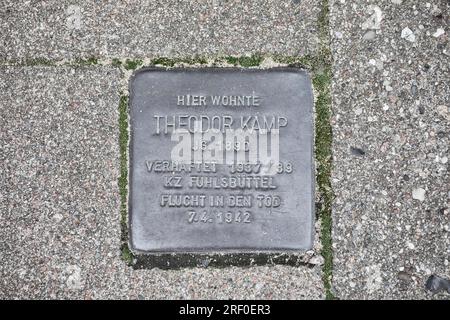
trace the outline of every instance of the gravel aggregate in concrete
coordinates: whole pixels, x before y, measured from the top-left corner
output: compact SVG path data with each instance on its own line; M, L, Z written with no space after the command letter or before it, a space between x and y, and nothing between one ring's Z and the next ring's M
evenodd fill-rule
M302 55L315 53L318 44L317 29L317 17L320 11L321 0L311 0L294 1L290 0L216 0L182 1L175 0L137 1L55 1L57 0L26 2L18 5L17 1L5 0L0 9L0 60L21 60L35 57L60 60L84 57L111 58L127 58L173 56L212 55L238 55L258 53L267 53L288 55Z
M424 289L428 277L433 274L450 279L449 259L450 255L450 176L448 163L450 140L450 93L449 86L450 64L449 25L450 1L359 1L331 0L331 29L334 79L332 88L333 110L333 165L332 184L336 196L333 207L334 290L340 299L362 299L450 298L446 293L433 295Z

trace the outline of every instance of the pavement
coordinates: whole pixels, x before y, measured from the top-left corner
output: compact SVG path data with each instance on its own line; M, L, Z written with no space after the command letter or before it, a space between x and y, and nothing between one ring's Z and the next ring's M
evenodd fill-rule
M425 290L425 284L431 274L450 279L450 175L449 171L450 121L450 94L449 87L450 65L449 25L450 1L360 1L356 2L333 0L331 6L331 46L334 58L332 94L333 160L332 186L336 197L333 206L333 245L334 255L333 282L337 297L344 299L406 299L449 298L448 294L433 295Z
M339 299L450 299L446 292L432 294L424 288L427 280L432 274L449 280L450 233L450 132L449 71L450 62L449 27L450 3L446 0L436 0L420 3L410 0L361 1L339 0L288 0L242 1L230 0L174 1L111 1L101 5L96 1L61 1L17 2L6 0L0 9L0 240L0 299L178 299L183 298L212 299L325 299L326 291L323 281L320 234L317 230L313 262L300 266L279 265L215 268L188 268L177 270L146 269L134 270L121 257L120 196L118 182L120 167L118 112L120 95L126 92L130 72L114 65L112 59L147 59L201 56L213 59L219 56L260 54L267 57L278 55L289 57L316 56L320 54L320 13L325 4L330 10L330 41L333 75L331 90L332 105L333 155L332 185L335 196L332 208L333 274L331 292ZM84 64L76 61L92 57L100 63Z
M293 1L289 0L240 1L234 0L210 0L188 1L167 0L145 1L109 1L105 3L92 0L84 1L54 1L25 2L19 6L15 1L6 0L0 10L1 22L1 39L3 44L0 49L0 55L3 59L12 60L41 57L54 60L73 59L82 57L119 58L207 55L239 55L258 52L288 55L302 55L314 53L318 44L316 19L320 9L320 1L314 0Z

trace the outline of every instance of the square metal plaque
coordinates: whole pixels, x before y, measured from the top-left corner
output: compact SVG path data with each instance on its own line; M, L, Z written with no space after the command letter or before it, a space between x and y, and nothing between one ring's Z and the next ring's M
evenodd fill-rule
M256 69L214 68L168 69L150 68L140 70L134 74L130 83L130 124L131 130L130 153L130 187L129 202L130 244L133 251L140 254L163 253L248 253L305 251L313 246L314 205L313 128L313 98L310 78L305 71L293 68Z

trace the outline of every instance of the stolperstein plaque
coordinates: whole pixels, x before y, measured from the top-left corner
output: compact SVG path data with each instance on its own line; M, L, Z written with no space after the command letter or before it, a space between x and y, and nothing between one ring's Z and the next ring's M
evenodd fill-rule
M129 216L131 249L138 254L167 253L236 253L305 251L313 246L314 200L313 135L313 101L310 77L305 71L293 68L255 69L208 68L170 69L149 68L137 71L130 81L130 161Z

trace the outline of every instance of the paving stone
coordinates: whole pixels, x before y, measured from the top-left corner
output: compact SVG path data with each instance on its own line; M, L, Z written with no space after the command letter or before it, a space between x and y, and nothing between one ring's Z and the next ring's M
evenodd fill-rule
M294 1L290 0L252 0L248 1L226 0L178 1L176 0L140 1L108 1L108 3L96 1L50 1L28 2L18 5L16 1L3 1L0 11L0 60L11 60L29 58L41 58L62 60L81 57L120 58L205 55L241 55L249 53L277 53L285 55L302 55L314 53L317 47L317 17L320 11L321 0Z
M450 105L448 81L450 70L449 21L449 1L355 1L333 0L331 4L331 34L341 33L340 37L333 36L331 46L334 58L333 101L333 165L332 184L336 196L333 207L334 288L338 297L345 299L450 298L446 293L433 296L425 290L426 281L431 274L450 279L450 236L449 232L450 210L450 176L448 163L450 136L448 109ZM353 150L364 150L356 154Z
M118 119L119 91L123 86L122 73L111 67L41 67L3 67L0 71L0 140L1 144L0 209L0 298L78 298L82 299L109 298L135 299L216 298L228 299L233 298L322 299L324 294L320 264L312 267L270 266L243 268L197 268L165 271L160 269L134 270L121 259L120 244L120 201L118 185L119 168Z

